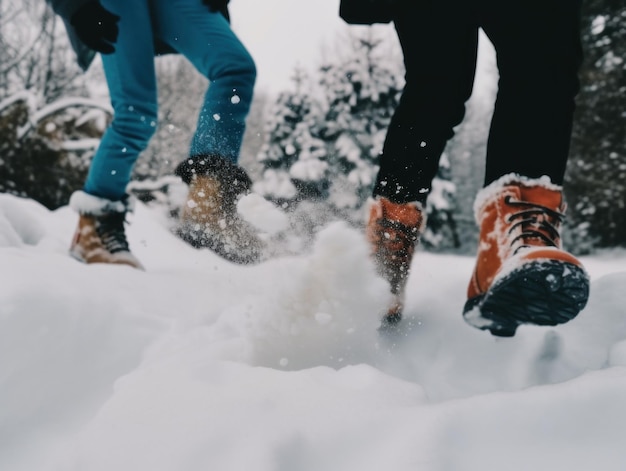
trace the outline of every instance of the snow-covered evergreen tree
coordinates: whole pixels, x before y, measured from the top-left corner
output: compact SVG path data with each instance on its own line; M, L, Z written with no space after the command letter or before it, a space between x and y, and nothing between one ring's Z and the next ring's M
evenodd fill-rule
M257 157L264 167L262 178L254 184L255 191L277 202L288 203L304 200L326 199L329 180L326 143L319 138L320 109L319 104L307 91L307 74L297 68L294 78L295 90L281 93L270 111L266 127L267 140Z
M565 232L567 245L577 253L587 253L598 247L626 246L626 60L626 3L606 0L591 0L583 4L582 40L585 53L581 74L581 88L578 98L565 190L569 206L567 222L571 228Z
M432 188L427 201L427 221L426 230L421 239L421 243L425 246L431 249L441 249L458 248L461 244L455 215L458 214L458 210L455 206L455 197L457 190L456 184L452 180L452 176L449 159L447 155L443 154L440 161L438 172L432 183Z
M369 30L365 34L351 37L350 52L337 63L327 64L321 68L319 85L325 96L326 111L322 125L322 136L330 143L329 161L330 171L333 176L329 199L332 205L351 219L362 220L362 207L371 193L378 167L378 161L391 116L398 103L402 88L402 70L400 57L387 53L383 40Z
M362 34L349 36L348 47L320 66L318 79L312 83L313 90L304 87L306 76L300 71L295 71L295 92L282 93L270 113L267 129L267 140L258 157L264 166L263 178L255 184L255 190L277 203L300 203L312 200L323 202L325 217L331 214L358 225L364 224L365 205L371 194L387 129L402 92L404 72L401 55L369 28ZM434 182L428 208L428 216L431 222L424 237L424 244L431 247L459 245L453 214L455 186L452 182L448 162L444 155L440 170ZM315 211L311 206L307 206L307 212Z

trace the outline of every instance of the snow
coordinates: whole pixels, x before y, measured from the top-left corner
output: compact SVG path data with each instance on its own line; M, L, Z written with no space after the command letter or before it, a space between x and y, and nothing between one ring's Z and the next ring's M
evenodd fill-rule
M119 201L114 201L89 194L81 190L82 191L76 191L70 196L69 206L77 211L87 214L98 216L111 212L122 213L134 205L134 199L129 199L129 202Z
M528 186L539 187L539 186L552 191L562 191L562 186L552 183L550 177L545 175L537 179L532 179L512 173L503 176L498 179L479 191L475 199L473 207L476 220L480 220L481 214L484 207L498 197L501 193L503 187L516 183L520 183Z
M289 226L289 220L286 214L278 209L270 202L257 193L253 192L240 198L237 204L237 210L246 220L259 230L271 236L278 234L287 230Z
M483 471L490 470L619 471L626 469L626 292L626 252L618 250L582 258L593 280L589 305L575 320L557 328L521 327L512 339L497 338L464 324L461 311L474 260L470 257L417 252L408 288L407 317L398 333L377 332L379 314L389 299L385 285L375 274L362 233L338 221L319 229L312 246L296 255L278 257L249 268L227 263L207 250L195 250L172 236L162 212L138 202L127 230L132 249L146 267L145 272L123 266L81 265L66 253L77 218L69 206L51 211L32 201L0 193L0 470L80 471L311 470ZM252 199L242 207L270 213L280 233L285 221L268 207Z
M18 129L17 134L18 138L21 139L35 126L43 119L60 111L61 110L74 107L86 107L92 109L99 109L112 116L113 111L111 105L103 101L80 97L67 97L65 98L61 98L50 104L45 106L41 109L37 110L33 115L29 117L29 121L23 126Z

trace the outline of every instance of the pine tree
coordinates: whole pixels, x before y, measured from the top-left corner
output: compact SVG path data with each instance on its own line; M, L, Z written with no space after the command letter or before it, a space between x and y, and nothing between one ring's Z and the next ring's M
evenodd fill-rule
M318 104L307 92L307 76L301 69L297 69L294 78L295 90L281 93L270 111L266 129L267 141L262 147L258 157L264 168L261 180L255 183L254 190L278 203L289 204L299 201L324 199L327 197L328 179L327 147L324 141L319 138L318 115L319 111Z
M349 37L350 49L342 55L340 51L329 61L320 66L318 81L312 84L313 91L304 91L305 75L298 70L295 77L296 91L281 94L271 112L266 134L267 140L258 156L264 167L263 177L253 188L275 202L289 205L317 201L324 207L322 211L307 204L307 212L317 211L324 218L337 217L356 225L364 224L366 202L371 195L388 126L400 98L403 87L403 69L401 57L397 54L390 54L384 41L368 30L364 35ZM424 237L424 244L431 247L459 246L454 217L454 197L456 188L452 181L447 158L444 156L429 199L428 209L429 227Z
M443 154L441 158L437 175L433 180L432 187L427 203L427 224L426 229L421 239L422 244L426 247L433 250L446 250L452 248L459 248L461 245L455 215L457 211L455 204L456 185L452 180L450 163L447 155Z
M378 168L379 158L391 118L398 104L404 84L400 78L404 72L401 59L384 48L385 42L368 30L364 35L353 37L352 51L347 59L337 64L330 64L322 69L320 85L326 94L327 108L322 134L332 147L328 157L332 176L329 202L349 221L359 224L363 222L364 206L371 194ZM454 216L454 196L457 188L452 181L448 158L444 155L441 160L439 171L433 182L432 190L428 200L427 213L429 222L422 241L428 248L441 248L458 247L459 243Z
M626 247L626 42L626 6L623 1L607 0L591 0L583 5L582 37L585 57L581 72L581 88L578 98L570 158L565 189L570 207L568 221L572 230L566 231L572 239L573 248L580 253L589 252L595 247Z
M371 193L378 167L378 161L391 116L398 103L402 89L401 70L398 59L385 55L382 47L383 41L368 31L365 35L350 37L352 50L347 58L335 64L328 64L320 69L320 88L325 93L326 111L322 128L322 136L329 144L329 167L333 178L330 190L330 202L350 220L362 220L362 207Z

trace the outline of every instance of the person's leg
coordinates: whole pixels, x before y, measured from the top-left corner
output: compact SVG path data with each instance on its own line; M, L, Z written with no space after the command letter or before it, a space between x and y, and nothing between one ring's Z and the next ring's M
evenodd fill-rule
M581 262L562 248L560 230L565 213L562 185L568 153L575 96L578 89L577 72L581 56L578 25L579 0L514 0L505 4L496 0L482 0L480 22L496 48L500 76L498 96L489 137L485 188L478 193L475 204L475 212L480 231L475 268L468 287L468 299L464 308L464 318L472 325L500 336L512 336L521 324L552 325L569 322L585 307L589 294L589 278Z
M119 24L119 34L115 53L101 56L114 112L113 121L105 133L91 164L84 188L85 193L117 201L126 197L126 187L130 180L134 165L141 151L145 149L156 128L157 112L156 83L154 64L154 50L148 0L121 1L117 0L102 0L103 6L121 17Z
M191 144L189 154L177 167L175 172L189 187L187 202L181 210L177 235L196 248L209 248L226 259L241 264L253 263L261 259L263 245L255 230L238 215L236 205L239 198L250 190L251 181L244 169L237 165L256 78L256 69L253 59L235 35L223 15L217 12L211 12L200 0L153 0L155 28L160 39L184 55L210 81L199 116L197 128Z
M473 18L471 2L427 0L416 2L403 2L394 21L404 56L406 84L399 104L389 126L380 161L380 168L373 194L385 197L396 203L416 201L425 202L431 187L431 183L437 172L440 158L447 142L453 135L453 128L462 121L465 113L465 103L472 93L477 51L478 28Z
M472 91L476 61L478 29L471 13L473 7L465 0L424 0L416 1L401 1L394 22L404 57L406 82L399 105L395 111L388 129L380 161L380 166L370 206L366 232L378 273L389 282L393 299L383 319L382 326L392 325L401 320L404 300L404 291L409 275L414 252L426 224L425 204L438 168L441 155L447 142L453 135L453 127L461 122L465 113L465 103Z
M237 163L253 94L256 77L256 69L253 59L232 30L223 15L217 12L210 12L207 6L198 0L153 0L155 25L159 38L188 58L199 71L209 79L210 83L201 109L196 132L191 143L190 156L202 155L221 156L233 163Z
M139 155L145 148L156 127L157 109L153 38L148 4L148 0L123 1L119 0L103 0L102 4L107 9L120 16L118 40L113 54L101 56L114 113L113 121L105 133L93 159L82 191L75 192L70 199L70 206L79 213L79 220L70 249L70 255L87 264L98 263L127 265L141 269L142 265L130 251L124 228L126 215L132 208L132 199L128 198L126 191L134 165Z
M502 2L495 0L484 0L480 23L495 47L500 78L497 98L489 135L485 181L486 185L509 173L515 173L525 177L537 178L547 174L553 183L562 184L568 157L576 95L579 88L578 72L582 57L580 38L580 10L581 0L516 0L512 2Z

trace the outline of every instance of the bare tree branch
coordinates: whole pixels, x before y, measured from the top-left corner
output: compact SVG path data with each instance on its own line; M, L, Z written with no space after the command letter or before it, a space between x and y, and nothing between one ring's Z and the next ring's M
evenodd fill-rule
M113 115L113 111L110 105L92 99L80 97L69 97L60 99L53 103L48 105L34 113L29 115L29 119L27 123L18 129L17 134L18 140L21 140L39 123L47 117L65 109L73 107L83 107L101 109L111 116Z

